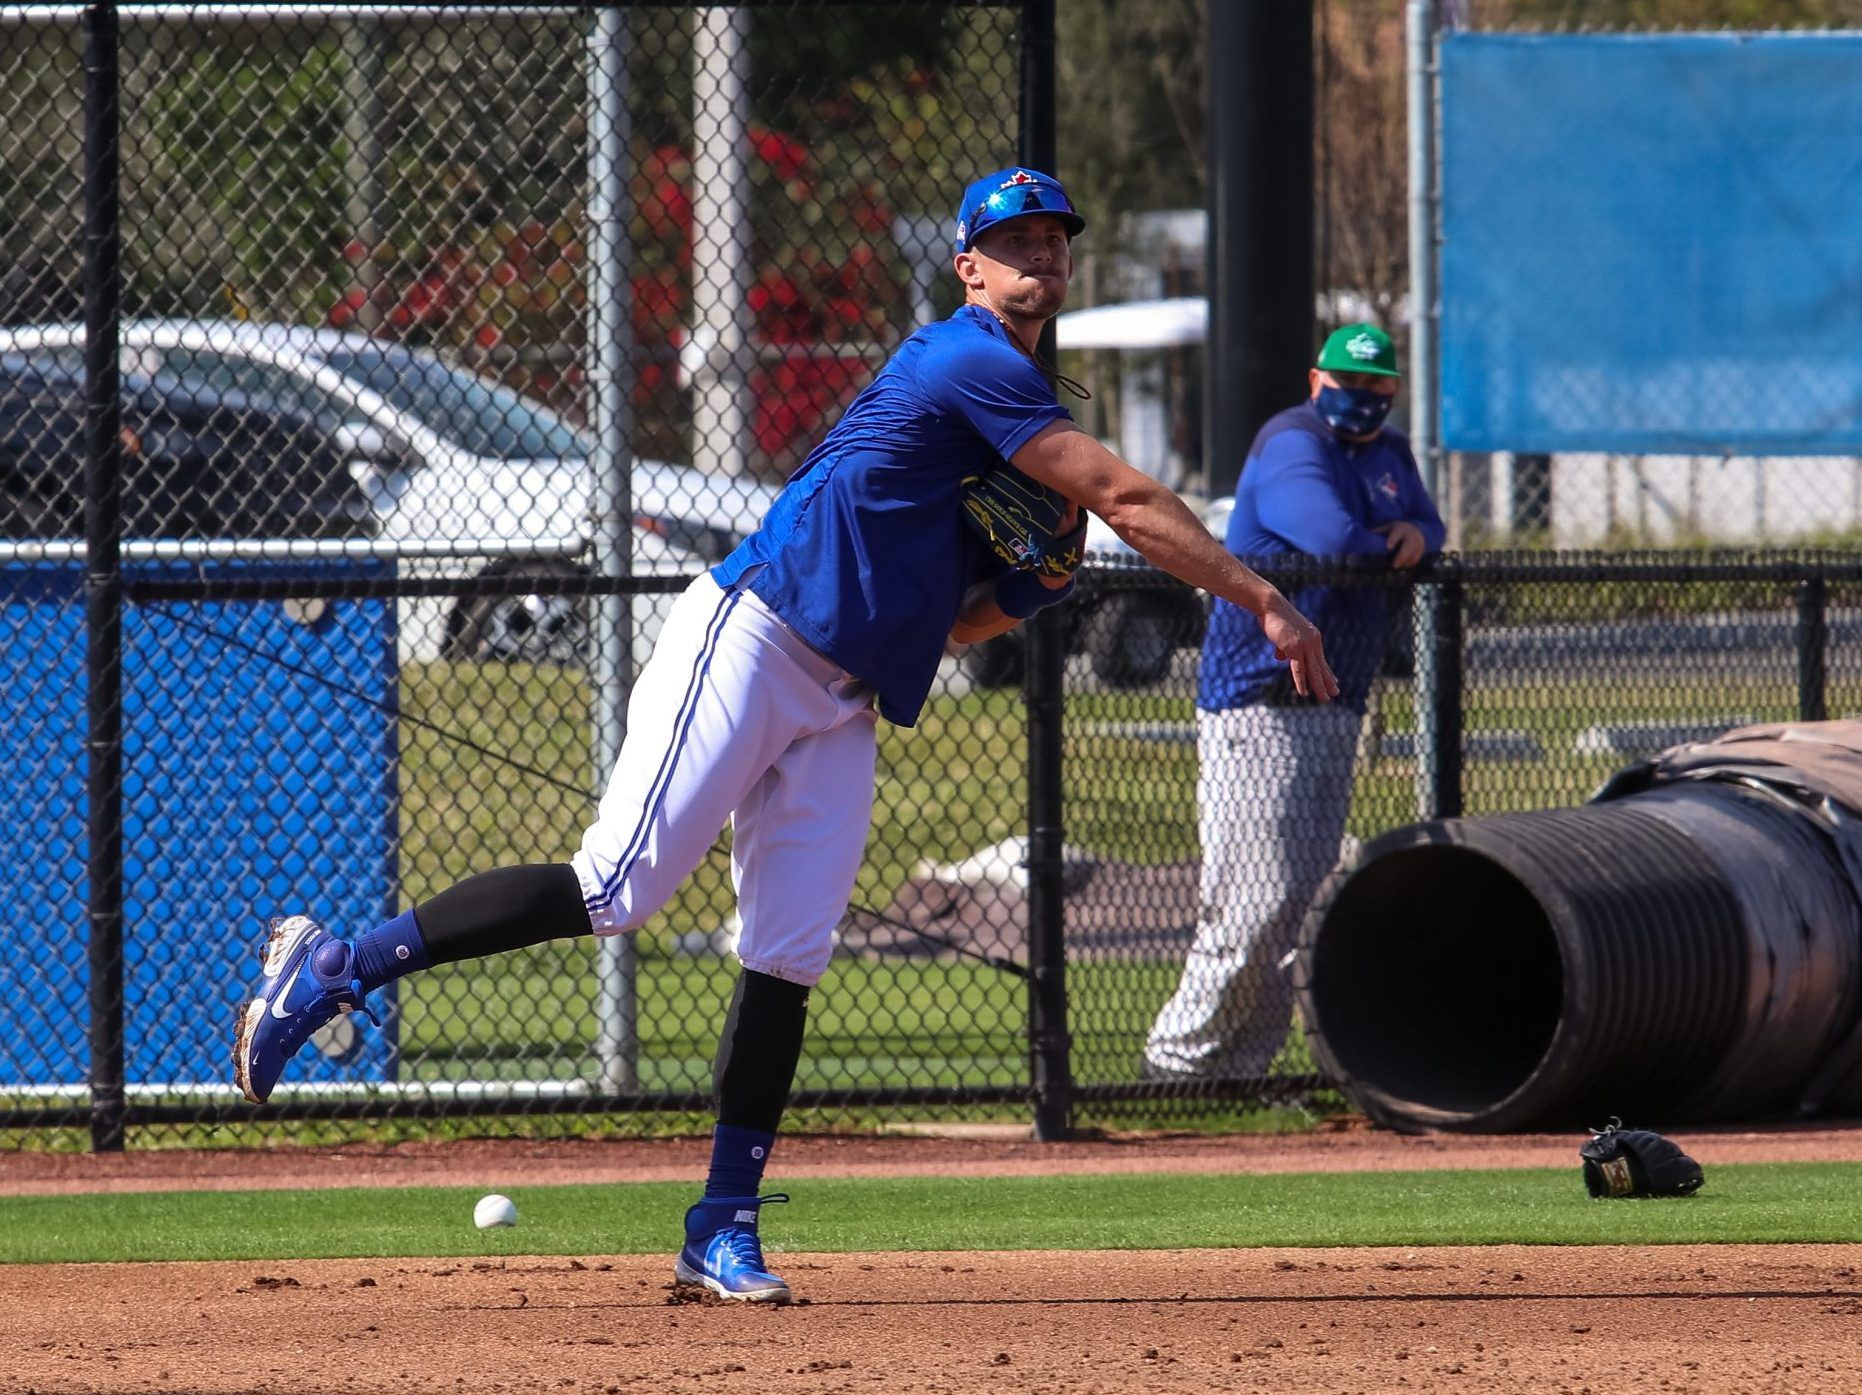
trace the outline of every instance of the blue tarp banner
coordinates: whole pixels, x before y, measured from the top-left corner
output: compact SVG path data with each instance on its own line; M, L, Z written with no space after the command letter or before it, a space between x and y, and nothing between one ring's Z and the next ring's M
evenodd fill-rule
M1466 450L1862 455L1862 34L1543 35L1451 33L1442 42L1441 418L1446 446Z
M229 1085L233 1007L256 977L268 917L309 911L335 927L370 926L395 913L399 891L398 666L393 602L342 598L308 624L277 601L131 603L123 615L125 1064L132 1085ZM81 1084L90 1061L85 724L85 596L81 563L14 563L0 568L0 717L8 734L7 758L0 770L0 899L12 921L12 953L0 957L0 997L8 1014L0 1035L0 1086ZM285 1080L345 1083L396 1079L399 1056L394 1000L371 999L387 1028L345 1034L341 1017L290 1064ZM318 580L391 575L384 563L131 563L123 571L131 581L228 576Z

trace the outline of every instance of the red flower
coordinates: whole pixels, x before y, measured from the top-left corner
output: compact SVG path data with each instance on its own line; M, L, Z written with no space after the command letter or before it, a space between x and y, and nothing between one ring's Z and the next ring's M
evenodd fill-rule
M693 224L692 202L684 186L672 177L661 177L654 182L649 193L640 200L640 211L654 237L665 239L677 238L688 244Z
M749 131L753 150L757 156L772 168L780 180L786 182L795 178L807 165L810 153L799 141L783 133L752 126Z
M634 277L632 284L633 319L636 336L640 342L650 344L667 342L682 318L685 292L676 270L670 267L662 267L656 271Z
M892 218L891 210L875 196L871 186L864 186L851 200L851 221L856 229L863 232L884 234L890 231Z
M642 164L641 171L651 178L669 174L676 180L682 181L690 177L690 162L684 151L676 145L663 145L656 148Z
M344 328L354 322L356 315L368 302L367 292L362 287L353 287L344 294L328 313L327 322L331 327Z
M865 362L799 350L788 354L778 364L752 372L750 383L755 402L752 427L759 448L782 465L786 454L800 454L811 448L830 418L856 394L871 372Z
M819 321L801 288L778 268L771 266L762 269L747 296L748 304L765 341L774 344L809 342L819 336Z

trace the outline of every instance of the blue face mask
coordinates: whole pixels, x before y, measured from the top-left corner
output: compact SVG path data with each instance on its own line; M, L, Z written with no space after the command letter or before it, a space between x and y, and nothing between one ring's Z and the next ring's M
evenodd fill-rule
M1334 430L1354 436L1366 436L1379 431L1390 411L1395 396L1361 388L1355 389L1322 385L1315 401L1317 411Z

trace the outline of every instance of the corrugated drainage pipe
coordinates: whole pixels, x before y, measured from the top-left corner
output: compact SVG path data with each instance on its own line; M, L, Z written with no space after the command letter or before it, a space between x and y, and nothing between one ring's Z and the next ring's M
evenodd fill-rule
M1596 806L1420 823L1372 840L1322 888L1307 919L1295 961L1294 986L1317 1059L1374 1121L1403 1130L1511 1131L1601 1123L1612 1114L1643 1124L1740 1116L1795 1107L1805 1082L1856 1023L1858 936L1857 897L1835 848L1808 812L1775 795L1730 784L1690 780Z

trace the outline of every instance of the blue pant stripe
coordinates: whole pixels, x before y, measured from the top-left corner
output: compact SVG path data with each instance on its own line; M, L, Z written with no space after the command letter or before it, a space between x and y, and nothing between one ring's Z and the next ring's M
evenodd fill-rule
M639 819L614 872L604 879L600 895L585 900L585 905L591 912L610 904L643 849L649 828L663 801L687 738L725 620L741 598L741 593L734 590L727 593L708 624L706 636L694 664L675 724L674 738L664 753Z

